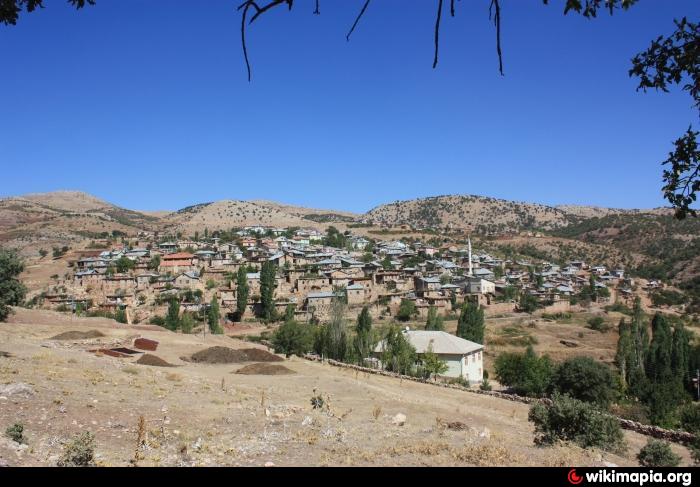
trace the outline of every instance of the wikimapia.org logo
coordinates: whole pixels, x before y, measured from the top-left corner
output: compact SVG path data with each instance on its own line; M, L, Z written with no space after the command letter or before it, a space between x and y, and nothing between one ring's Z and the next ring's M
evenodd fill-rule
M614 470L609 471L604 469L600 469L595 472L587 472L584 474L587 483L633 483L642 486L648 482L655 483L679 483L685 487L692 485L692 472L654 472L652 469L647 472L617 472ZM571 469L567 475L568 482L573 485L578 485L583 482L584 476L578 475L575 469Z

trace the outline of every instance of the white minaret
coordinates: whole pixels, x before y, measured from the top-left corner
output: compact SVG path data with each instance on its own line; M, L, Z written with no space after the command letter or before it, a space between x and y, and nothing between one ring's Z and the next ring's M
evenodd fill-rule
M473 276L472 259L472 250L470 237L468 237L468 261L469 267L468 272L468 276L471 277Z

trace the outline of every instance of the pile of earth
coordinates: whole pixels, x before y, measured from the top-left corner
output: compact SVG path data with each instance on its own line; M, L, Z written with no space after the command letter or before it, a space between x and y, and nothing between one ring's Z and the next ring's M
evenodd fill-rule
M255 348L239 349L232 349L227 347L215 346L200 351L193 354L187 358L182 359L197 363L218 364L249 362L275 362L284 361L284 359L267 351Z
M54 336L49 339L53 340L79 340L97 338L104 337L104 334L97 330L90 330L85 332L81 331L68 331Z
M163 367L174 367L174 365L169 363L157 356L150 354L143 354L136 362L137 364L144 365Z
M255 363L243 367L235 372L236 374L253 375L286 375L295 374L297 373L282 365L266 363Z

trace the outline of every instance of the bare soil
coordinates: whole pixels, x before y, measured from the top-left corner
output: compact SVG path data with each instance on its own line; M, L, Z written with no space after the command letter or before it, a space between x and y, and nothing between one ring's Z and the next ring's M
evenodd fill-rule
M288 375L297 373L283 365L264 363L255 363L243 367L235 372L236 374L255 375Z
M264 350L254 348L240 349L232 349L227 347L215 346L192 354L188 360L196 363L219 364L225 364L247 362L255 361L256 362L271 362L282 361L285 359Z
M219 335L184 335L161 330L140 330L129 327L70 322L60 324L40 311L24 310L22 321L0 324L0 344L13 356L0 359L0 386L20 392L0 394L0 432L17 421L25 425L26 448L0 436L0 462L15 466L55 465L69 439L86 430L96 435L96 464L104 466L130 466L138 445L140 466L262 466L269 463L279 466L419 466L507 466L570 466L637 465L636 456L648 437L625 430L628 450L620 455L568 445L536 447L527 405L492 397L391 378L360 373L294 357L283 362L263 365L282 365L296 373L287 375L254 375L230 373L251 364L201 364L182 361L178 358L215 346L239 350L254 348L253 344ZM98 339L104 347L131 346L135 335L159 341L158 357L178 368L138 366L135 357L116 358L88 353ZM106 336L84 342L46 340L55 333L97 329ZM686 448L673 444L672 449L683 457L683 466L692 463ZM313 409L310 399L320 394L324 399L324 409ZM139 417L145 420L145 435L139 443ZM399 413L407 417L401 426L392 421ZM453 430L445 423L464 424Z
M139 358L136 362L137 364L161 367L174 367L174 365L169 363L157 356L150 354L145 354Z
M104 337L104 334L97 330L91 330L87 331L70 331L58 334L50 338L52 340L83 340L87 339Z

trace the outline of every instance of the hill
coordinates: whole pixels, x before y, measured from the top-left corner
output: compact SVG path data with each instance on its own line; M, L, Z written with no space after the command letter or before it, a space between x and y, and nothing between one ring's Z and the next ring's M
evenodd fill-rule
M570 214L560 209L535 203L517 202L475 195L446 195L410 200L398 201L376 207L361 217L363 221L390 226L409 225L415 228L446 228L459 229L482 234L497 234L516 233L523 230L542 230L558 228L568 225L571 220Z

